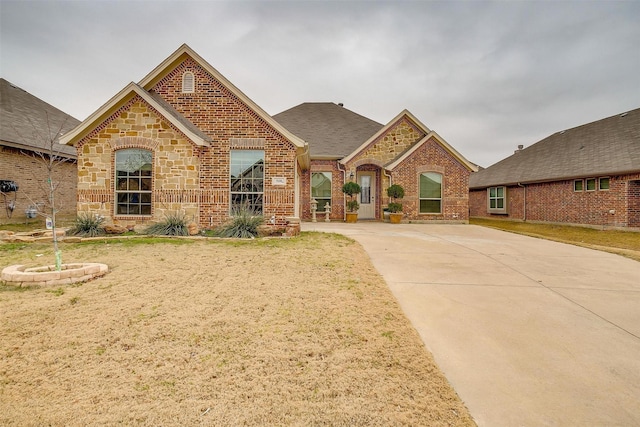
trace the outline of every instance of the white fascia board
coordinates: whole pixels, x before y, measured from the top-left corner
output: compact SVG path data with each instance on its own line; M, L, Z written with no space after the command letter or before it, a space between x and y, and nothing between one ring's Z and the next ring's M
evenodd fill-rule
M72 145L90 129L94 128L96 123L103 120L119 106L137 94L152 107L161 113L163 117L171 123L195 143L200 146L208 146L209 144L199 136L195 134L178 121L170 114L144 90L133 82L131 82L124 88L75 128L59 138L59 143L68 145Z

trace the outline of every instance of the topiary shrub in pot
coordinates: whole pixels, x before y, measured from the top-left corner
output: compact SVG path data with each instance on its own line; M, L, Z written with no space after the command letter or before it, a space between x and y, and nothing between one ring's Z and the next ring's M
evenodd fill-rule
M355 196L361 192L361 186L355 182L351 181L344 184L342 188L343 193L349 196L349 199L346 204L347 213L346 214L346 222L351 223L355 223L357 220L357 212L359 208L359 204L355 197Z
M403 207L402 203L396 201L404 197L404 191L403 187L397 184L394 184L387 188L387 194L391 200L388 205L388 209L390 213L389 218L391 223L398 224L400 223L403 215L402 212Z

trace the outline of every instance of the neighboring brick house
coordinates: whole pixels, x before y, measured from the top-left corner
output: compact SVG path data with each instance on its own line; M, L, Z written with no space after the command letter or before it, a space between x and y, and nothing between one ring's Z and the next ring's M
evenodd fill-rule
M324 206L328 201L332 206L330 218L339 220L343 218L345 199L340 189L345 181L354 180L361 184L359 219L383 219L383 208L389 201L385 190L392 184L400 184L405 190L405 197L401 201L403 205L404 220L417 222L428 221L468 222L468 177L475 167L436 133L430 130L408 111L404 110L384 126L346 109L341 104L327 103L305 103L273 116L276 120L308 142L310 146L311 164L310 170L303 175L302 196L304 218L311 217L309 202L314 197L319 203L319 211L324 212Z
M491 217L538 222L560 223L628 228L640 227L640 108L631 111L556 133L524 149L520 149L511 156L470 176L470 195L471 217Z
M381 219L386 197L384 190L391 182L404 185L408 192L404 200L408 220L466 221L468 217L468 176L474 167L437 135L405 110L385 127L334 104L303 104L272 118L189 47L183 45L137 84L132 82L76 128L61 138L62 143L75 146L78 153L78 211L103 215L111 222L126 226L159 220L169 212L182 212L203 227L213 227L227 220L234 206L247 204L279 226L293 220L310 218L309 204L312 192L320 191L333 208L331 218L342 220L344 213L344 197L340 190L345 179L357 179L366 189L361 196L361 217ZM318 110L330 111L328 119L317 115ZM336 126L336 120L345 126Z
M26 211L31 207L39 208L41 212L47 210L49 195L47 183L48 172L44 162L48 160L50 150L63 161L54 163L53 180L57 187L55 195L59 215L74 216L76 211L76 188L77 174L75 149L57 144L59 133L68 131L78 125L79 121L4 79L0 79L0 181L7 183L11 181L17 184L18 192L8 191L0 194L0 223L21 222L26 221Z

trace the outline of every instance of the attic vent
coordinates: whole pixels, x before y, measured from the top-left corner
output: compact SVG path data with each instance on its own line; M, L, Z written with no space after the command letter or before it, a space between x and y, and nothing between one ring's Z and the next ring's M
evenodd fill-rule
M558 133L563 134L565 133L565 130L563 130Z
M342 103L338 103L338 106L342 107L345 105Z
M185 93L192 93L194 92L195 82L195 78L193 73L191 72L186 72L183 74L182 81L182 92Z
M621 114L620 113L620 117L624 117L627 116L628 113L626 112Z

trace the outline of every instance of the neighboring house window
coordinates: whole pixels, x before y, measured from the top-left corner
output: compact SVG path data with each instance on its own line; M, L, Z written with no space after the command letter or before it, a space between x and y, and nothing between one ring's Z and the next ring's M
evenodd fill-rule
M325 212L325 206L331 203L332 175L330 172L314 172L311 177L311 197L318 202L317 209L318 212Z
M264 180L264 150L231 150L230 155L230 183L231 205L232 210L245 207L257 214L262 214L263 208Z
M506 187L502 186L498 187L490 187L488 190L488 213L507 213L506 191Z
M442 175L438 173L429 172L420 174L420 204L419 213L442 213Z
M609 190L610 186L610 180L607 176L607 178L600 178L599 181L599 190Z
M574 183L574 190L575 192L579 192L584 190L584 181L582 180L575 180Z
M193 73L191 72L186 72L183 74L182 81L182 92L185 93L193 93L195 90L195 77Z
M589 191L595 191L596 189L596 179L594 178L590 179L586 179L586 190Z
M152 177L152 151L141 149L124 149L116 151L115 155L116 183L115 194L116 192L116 215L151 215Z

